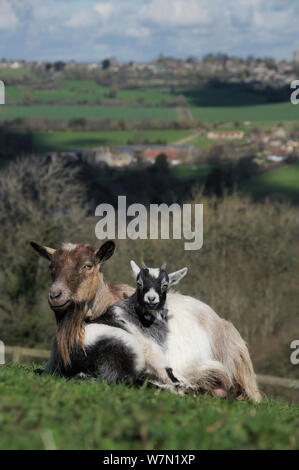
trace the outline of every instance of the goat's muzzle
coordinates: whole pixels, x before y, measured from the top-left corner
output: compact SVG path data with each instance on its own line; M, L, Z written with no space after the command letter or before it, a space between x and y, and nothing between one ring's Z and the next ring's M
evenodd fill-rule
M64 287L61 283L54 283L51 288L48 295L48 301L51 308L55 313L60 313L58 314L65 312L68 307L72 304L72 299L69 290Z

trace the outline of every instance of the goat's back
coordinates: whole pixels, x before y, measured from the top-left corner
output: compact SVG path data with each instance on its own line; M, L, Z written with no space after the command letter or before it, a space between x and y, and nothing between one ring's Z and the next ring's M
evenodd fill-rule
M136 289L126 284L109 284L109 289L113 296L115 300L115 303L119 301L127 298L134 294L135 290Z

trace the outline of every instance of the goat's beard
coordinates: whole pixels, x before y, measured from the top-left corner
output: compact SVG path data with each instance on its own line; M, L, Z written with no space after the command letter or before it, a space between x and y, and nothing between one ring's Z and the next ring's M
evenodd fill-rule
M71 308L69 308L63 316L57 323L56 335L59 358L59 360L64 367L71 367L71 357L72 351L76 348L84 349L84 330L83 323L89 306L85 303L74 303Z

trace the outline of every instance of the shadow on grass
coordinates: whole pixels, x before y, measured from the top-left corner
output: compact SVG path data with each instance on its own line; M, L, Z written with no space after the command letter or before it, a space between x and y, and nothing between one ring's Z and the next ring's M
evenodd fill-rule
M285 87L274 89L270 87L266 87L261 90L257 90L248 84L240 83L233 84L225 83L216 80L212 80L205 85L202 85L197 88L189 88L177 90L175 94L185 96L189 105L193 106L208 107L247 106L271 103L285 102L289 101L289 89Z
M43 139L35 138L34 145L34 151L39 152L62 151L70 151L74 150L87 149L93 147L105 146L111 143L109 139L97 138L71 138L59 141L51 140L48 141Z
M292 203L299 204L299 162L287 165L287 166L269 171L255 177L251 178L240 185L240 191L244 193L249 193L255 201L267 198L278 201L288 201Z

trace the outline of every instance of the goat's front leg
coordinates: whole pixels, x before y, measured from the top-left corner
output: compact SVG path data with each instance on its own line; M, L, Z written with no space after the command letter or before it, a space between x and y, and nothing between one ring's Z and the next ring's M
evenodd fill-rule
M46 363L44 372L47 374L59 374L58 358L57 343L56 338L53 339L50 357Z
M146 367L150 373L152 373L157 379L166 384L172 386L179 383L178 379L174 375L172 370L166 362L164 353L162 349L156 344L152 342L147 342L144 352L145 354L145 361Z

